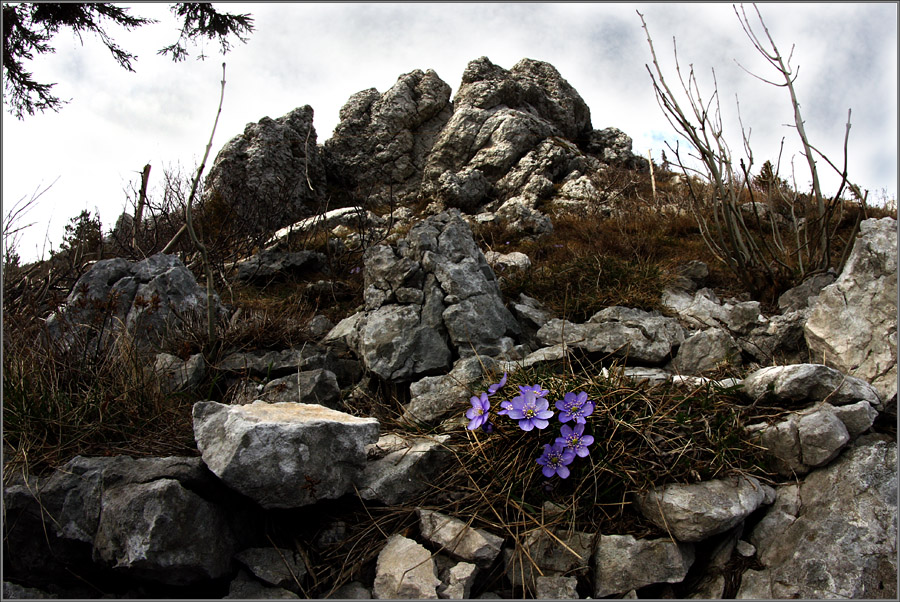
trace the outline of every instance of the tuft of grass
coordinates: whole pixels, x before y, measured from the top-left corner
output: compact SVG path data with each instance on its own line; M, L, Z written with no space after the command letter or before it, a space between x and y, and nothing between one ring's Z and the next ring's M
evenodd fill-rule
M665 280L656 264L621 259L610 255L576 255L556 262L549 260L542 261L530 270L502 277L502 290L509 298L517 298L521 292L538 299L552 314L577 322L585 322L595 313L608 306L620 305L647 310L659 309L662 290Z
M3 384L3 400L4 450L7 462L5 475L10 475L22 468L34 474L42 474L66 462L76 455L194 455L198 453L193 439L191 409L194 399L187 395L163 393L157 376L143 369L152 363L149 358L124 345L104 353L83 354L84 345L75 345L75 352L65 352L41 341L40 336L30 337L9 327L4 335Z

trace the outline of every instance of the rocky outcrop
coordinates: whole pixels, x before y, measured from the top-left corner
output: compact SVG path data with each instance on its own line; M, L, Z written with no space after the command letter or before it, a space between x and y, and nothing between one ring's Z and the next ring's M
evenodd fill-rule
M556 136L576 141L591 131L589 109L579 95L560 75L551 64L524 58L509 71L495 65L485 56L469 63L463 75L460 87L453 101L453 113L436 140L425 166L422 190L425 195L444 200L448 205L472 212L484 202L487 189L481 182L496 183L525 155L545 139ZM459 189L468 190L463 194L457 193Z
M495 276L475 243L470 229L457 210L452 210L431 217L413 226L406 238L396 245L379 245L366 250L364 265L366 311L337 325L327 340L342 340L358 352L366 369L386 380L408 381L449 369L453 356L468 356L474 353L494 355L511 348L519 331L518 324L503 303Z
M205 206L220 214L229 214L230 220L239 220L255 232L270 231L321 211L324 205L325 170L319 154L316 131L313 125L313 109L306 105L276 119L265 117L254 123L247 124L243 133L226 143L217 155L206 179L203 200Z
M848 451L826 468L811 473L800 485L788 484L779 486L775 503L750 535L750 542L757 547L757 556L765 569L745 571L738 597L762 599L783 598L819 599L826 598L876 598L893 599L897 597L897 512L896 503L897 481L897 443L870 436L862 438Z
M374 88L355 93L340 110L340 121L330 139L325 142L325 163L329 182L351 189L358 189L362 195L371 200L405 203L413 201L421 180L427 157L439 133L450 117L452 110L450 102L451 88L433 71L416 70L399 77L397 83L382 95Z
M897 394L897 222L894 218L867 219L860 223L858 237L839 277L835 282L821 290L805 325L806 339L812 356L843 372L867 381L877 389L885 401L891 400Z
M200 287L193 275L177 256L160 254L135 262L120 258L98 261L75 283L62 308L47 319L47 329L51 342L65 349L76 347L83 352L96 353L116 343L135 346L138 350L152 350L158 348L164 336L171 338L176 332L183 331L185 322L206 320L207 291L205 287ZM226 314L218 295L213 294L215 316L219 318ZM126 335L128 340L120 340L121 335Z

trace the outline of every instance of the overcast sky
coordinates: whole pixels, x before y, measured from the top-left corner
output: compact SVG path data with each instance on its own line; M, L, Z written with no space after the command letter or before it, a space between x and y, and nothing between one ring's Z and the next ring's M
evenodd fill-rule
M737 157L743 151L735 101L737 95L744 125L750 128L756 171L765 159L777 157L780 141L786 139L782 173L788 175L793 154L801 187L810 182L798 146L788 91L765 84L744 72L736 62L764 78L778 77L746 39L731 4L637 3L286 3L218 4L220 10L253 14L256 29L246 45L238 43L227 56L225 100L211 155L250 124L266 116L277 118L302 105L313 106L319 144L331 136L343 104L354 92L373 87L384 93L401 75L417 69L433 69L456 92L466 63L483 55L507 70L524 57L551 62L588 104L594 129L616 126L634 139L634 151L657 159L675 134L657 105L645 65L651 57L636 9L644 14L665 72L674 81L673 36L683 68L693 63L704 96L712 91L711 69L715 69L727 139ZM38 58L27 65L38 82L56 82L55 94L71 101L58 113L39 114L21 121L3 112L3 215L15 202L53 184L23 221L36 223L22 235L18 250L24 261L49 256L49 246L58 247L66 222L84 209L99 214L108 229L126 206L125 190L138 186L143 165L152 164L150 192L156 192L164 169L177 164L188 170L199 164L212 127L219 98L222 60L216 44L206 44L207 60L173 63L155 52L177 38L176 23L166 4L136 4L131 13L161 21L131 33L111 27L108 34L138 57L133 74L119 67L99 40L86 36L83 45L67 30L52 40L58 52ZM840 165L847 110L852 109L849 157L850 177L875 198L897 196L897 7L895 3L759 4L774 41L787 56L794 44L792 65L800 71L795 84L810 141ZM834 192L838 181L823 163L825 192Z

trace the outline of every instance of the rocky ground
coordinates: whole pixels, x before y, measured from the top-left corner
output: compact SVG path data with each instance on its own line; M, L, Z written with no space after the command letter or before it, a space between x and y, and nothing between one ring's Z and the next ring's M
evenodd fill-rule
M250 125L222 148L207 178L197 217L216 259L216 293L208 297L201 266L188 243L142 253L114 230L105 241L112 258L70 264L64 300L48 302L55 265L25 268L4 293L12 304L4 319L4 597L400 598L895 598L897 583L896 307L897 224L895 216L849 218L834 246L840 269L747 292L705 249L685 199L684 180L636 156L626 135L615 128L595 130L585 102L550 64L525 59L507 71L483 57L469 63L455 97L434 71L405 73L385 94L371 88L349 98L333 136L318 146L310 106ZM591 441L565 457L565 471L541 470L556 437L574 427ZM548 427L497 413L528 400L547 401ZM559 423L578 397L584 425ZM791 225L773 208L761 233ZM215 341L203 326L213 316Z

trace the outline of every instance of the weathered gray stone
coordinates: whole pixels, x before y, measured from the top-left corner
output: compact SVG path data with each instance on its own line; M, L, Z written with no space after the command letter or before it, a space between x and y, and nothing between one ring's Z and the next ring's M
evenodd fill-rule
M360 581L353 581L337 589L330 595L325 598L328 599L337 599L341 600L350 599L372 599L372 594L369 588L365 587Z
M300 584L307 573L307 567L300 554L295 551L270 547L264 548L248 548L236 554L234 558L248 569L254 576L267 584L297 593L301 592Z
M535 599L548 600L580 599L577 592L577 578L564 576L538 576L535 581Z
M450 88L433 70L423 71L417 69L401 76L387 92L381 94L373 88L354 94L340 111L340 121L332 137L325 142L325 161L329 182L351 189L361 188L369 200L388 201L390 195L402 204L413 199L422 176L423 167L437 136L451 115Z
M313 110L309 105L295 109L276 120L265 116L256 123L249 123L242 133L225 144L216 156L205 182L203 197L205 203L235 212L232 219L239 220L259 232L270 231L320 211L325 201L324 188L325 174L313 125Z
M369 313L364 324L360 329L359 350L363 361L367 368L385 380L401 381L447 368L451 360L451 353L439 323L429 320L427 314L423 315L421 307L414 305L384 305ZM441 304L440 300L436 297L435 302Z
M602 597L622 593L656 583L677 583L683 580L694 561L694 545L674 542L669 539L639 540L629 535L601 535L598 546L593 558L594 597Z
M804 326L809 312L808 308L773 316L760 323L746 334L739 337L737 341L743 351L763 365L781 365L797 363L803 363L809 359L809 355L804 334Z
M428 550L419 544L396 533L388 539L387 543L378 556L373 592L376 599L438 599L436 588L442 583L437 577L435 564Z
M767 568L754 574L745 571L738 597L770 599L874 598L895 599L897 595L897 446L895 441L869 435L859 439L827 467L812 471L800 485L792 503L774 506L753 532L750 540L757 548L759 558ZM784 518L770 519L772 512Z
M463 75L461 84L453 102L453 114L436 140L427 160L423 180L423 193L438 197L450 177L446 173L466 175L476 170L490 183L496 183L527 153L543 140L551 136L559 136L573 140L590 130L590 111L575 91L549 63L524 59L508 71L492 64L485 56L469 63ZM450 194L444 201L449 204L473 212L474 206L473 195L465 196L463 205L455 204L461 200Z
M410 385L410 401L404 409L403 420L412 423L434 423L459 407L460 400L469 399L469 386L481 379L486 371L493 370L497 362L491 357L476 355L459 359L448 374L440 376L424 377Z
M725 479L718 479L692 484L680 484L674 483L634 496L637 507L642 514L660 528L665 529L679 542L698 542L718 533L722 533L738 524L759 507L774 500L774 490L752 477L736 477Z
M850 439L849 435L842 421L836 417L826 403L821 408L817 408L812 412L801 415L798 424L798 429L803 463L812 467L816 467L826 464L833 459Z
M671 363L671 368L681 374L695 375L729 366L741 365L740 356L741 350L732 336L724 330L717 328L709 328L698 332L685 339Z
M245 570L240 569L236 578L229 584L229 594L222 599L300 599L297 594L284 588L268 586L253 578Z
M381 245L368 249L365 256L366 313L336 327L326 340L343 340L349 346L355 342L366 368L386 380L406 381L442 372L449 368L453 346L461 357L476 353L496 355L513 347L515 343L510 337L519 334L519 325L503 304L496 278L474 241L471 230L458 211L452 210L431 217L413 226L406 238L394 246Z
M816 274L804 280L803 282L780 295L778 299L778 306L782 313L786 313L802 309L808 307L811 300L818 295L823 288L833 283L835 279L835 274L828 272Z
M58 599L57 595L48 593L42 590L35 588L23 586L3 580L3 599Z
M502 253L493 251L489 251L485 254L485 258L489 265L496 271L506 272L523 271L531 267L531 259L525 254L520 252Z
M103 492L101 513L94 542L94 559L114 568L139 577L174 585L181 585L222 577L228 573L235 543L222 509L204 500L172 479L158 479L149 483L129 484L108 489Z
M471 527L461 520L437 512L418 508L418 512L421 536L436 546L440 546L444 552L459 560L475 563L482 568L489 568L500 553L504 539L483 530Z
M437 435L433 437L423 437L405 440L402 448L392 451L383 457L368 461L357 488L361 498L368 500L377 500L387 505L393 505L407 500L423 491L432 484L436 476L446 468L448 462L452 457L449 451L443 444L450 438L446 435Z
M832 408L832 412L841 420L847 430L848 434L852 440L870 429L873 424L878 413L871 405L868 401L861 401L856 403Z
M478 567L474 564L463 562L459 562L452 567L447 571L447 575L442 584L437 591L439 598L444 599L454 599L458 600L469 599L471 590L478 572Z
M316 404L322 405L333 409L339 409L341 400L341 392L336 377L333 372L322 369L301 371L296 374L275 379L267 383L260 394L247 402L259 399L269 403L290 402Z
M175 392L196 390L201 384L206 375L207 365L202 354L191 355L187 360L182 360L176 356L165 353L156 354L156 359L153 370L160 380L160 388L164 394Z
M541 529L536 529L526 535L523 542L516 549L504 548L503 552L506 576L514 586L525 586L532 592L536 591L536 580L538 576L555 576L564 575L571 576L586 575L589 569L595 534L559 529L554 531L555 538ZM535 565L540 569L540 573L535 569Z
M645 170L649 168L649 162L639 155L635 155L632 151L632 139L616 127L610 127L602 130L593 130L590 134L585 148L589 152L596 155L605 163L622 166L627 168Z
M537 336L543 345L548 346L562 343L591 352L611 354L617 357L625 357L639 362L660 363L669 358L674 347L681 344L684 339L683 329L674 318L663 317L657 312L650 312L613 306L596 313L586 324L576 324L556 318L549 321L538 331Z
M328 260L322 253L306 250L294 252L284 252L272 250L264 250L248 258L235 263L235 277L239 282L265 284L272 280L307 274L324 270Z
M257 401L249 405L229 406L214 402L198 402L193 407L194 435L204 463L226 484L254 500L265 508L294 508L314 503L322 499L334 499L351 492L365 465L365 445L378 439L379 424L374 418L358 418L317 404L279 403L269 404Z
M886 402L897 394L897 248L898 228L896 219L887 217L880 219L868 219L861 222L859 228L860 233L837 281L821 290L805 325L806 337L811 356L845 373L862 379L872 384Z
M662 303L693 327L703 328L712 327L725 327L738 334L747 334L762 323L763 319L760 313L760 307L758 302L752 301L731 303L727 302L723 304L711 289L704 288L697 291L692 296L684 291L668 289L663 294Z
M821 401L825 401L835 406L853 403L864 400L877 408L881 408L881 401L877 392L873 387L861 379L844 374L832 368L819 364L796 364L785 366L773 366L760 369L746 376L743 381L743 394L750 399L777 403L797 405Z
M334 373L340 387L349 387L359 380L361 373L358 361L347 357L346 350L341 344L334 347L305 344L301 347L275 351L237 352L229 354L215 366L218 370L243 376L258 377L273 379L294 375L299 372L323 369Z
M200 287L193 275L175 255L158 254L137 262L115 259L98 261L76 282L63 307L47 319L47 330L52 342L66 349L74 348L96 350L103 349L120 340L121 335L127 335L127 344L133 344L138 350L157 350L164 336L183 331L185 321L197 320L206 323L206 288ZM214 316L218 319L226 313L217 296L213 294Z

